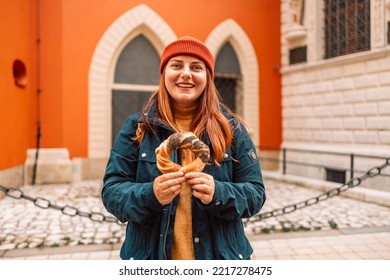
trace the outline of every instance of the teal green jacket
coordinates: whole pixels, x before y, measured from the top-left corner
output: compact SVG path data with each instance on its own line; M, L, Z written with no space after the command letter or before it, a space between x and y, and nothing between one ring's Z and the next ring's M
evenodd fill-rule
M143 121L144 117L138 113L128 117L121 129L112 147L103 182L102 195L103 203L107 210L122 222L127 223L125 240L122 246L120 254L122 259L171 259L171 248L176 211L178 203L178 196L168 205L162 206L156 198L153 191L153 180L162 173L157 169L155 150L173 131L152 117L148 119L157 127L157 134L147 132L140 146L133 139L138 123ZM253 251L251 246L245 235L242 219L250 217L259 212L265 202L266 196L259 163L254 144L245 128L237 125L237 120L231 116L227 116L231 123L234 134L232 145L227 149L224 160L218 165L213 164L207 165L203 171L213 176L215 181L215 194L212 203L205 205L193 196L192 201L193 229L193 240L195 259L249 259ZM171 160L180 164L178 152L173 152ZM210 142L207 138L201 140L210 146ZM211 157L213 153L211 148Z

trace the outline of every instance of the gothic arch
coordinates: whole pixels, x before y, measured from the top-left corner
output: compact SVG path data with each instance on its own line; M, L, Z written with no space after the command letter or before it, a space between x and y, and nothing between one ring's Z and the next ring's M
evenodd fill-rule
M258 145L260 137L259 116L259 85L258 64L255 52L251 42L246 34L240 26L233 19L228 19L217 26L210 34L205 42L215 57L220 49L227 41L232 45L237 55L240 65L241 71L243 78L243 117L250 127L252 137L256 145Z
M163 50L164 46L176 39L176 35L163 19L146 5L139 5L119 17L106 31L99 42L96 48L92 58L89 74L89 93L88 138L88 157L93 158L108 158L111 145L111 85L113 81L114 68L118 57L121 51L127 43L141 33L149 40L160 54Z

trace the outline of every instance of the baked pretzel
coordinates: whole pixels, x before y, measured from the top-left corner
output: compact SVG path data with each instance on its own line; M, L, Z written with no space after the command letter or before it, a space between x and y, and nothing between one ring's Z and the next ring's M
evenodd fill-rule
M202 171L205 166L209 163L210 157L210 150L208 146L203 142L197 138L195 134L191 132L177 132L168 137L165 141L161 143L159 147L155 150L156 154L156 160L158 169L164 174L177 171L181 171L185 173L190 172L198 171ZM182 149L189 149L195 154L196 158L192 161L186 165L182 166L178 164L171 161L170 156L174 150L180 150Z

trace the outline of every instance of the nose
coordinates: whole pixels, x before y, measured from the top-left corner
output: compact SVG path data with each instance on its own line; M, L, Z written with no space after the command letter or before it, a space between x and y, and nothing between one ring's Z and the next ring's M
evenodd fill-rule
M190 79L191 77L191 72L189 66L185 66L184 68L183 66L183 70L181 74L181 77L184 78Z

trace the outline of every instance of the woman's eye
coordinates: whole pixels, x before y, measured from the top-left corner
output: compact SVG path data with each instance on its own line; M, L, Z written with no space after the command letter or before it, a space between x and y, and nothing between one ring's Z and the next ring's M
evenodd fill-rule
M203 70L203 67L200 65L194 65L193 68L195 71L199 71Z
M170 65L172 66L171 67L176 69L180 67L180 64L174 63Z

